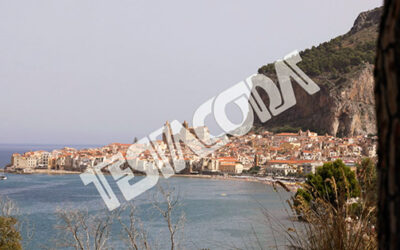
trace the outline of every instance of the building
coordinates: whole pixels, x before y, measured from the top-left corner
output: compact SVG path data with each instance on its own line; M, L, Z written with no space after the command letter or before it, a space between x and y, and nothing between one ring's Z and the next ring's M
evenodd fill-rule
M50 153L45 151L39 151L39 157L37 165L37 168L46 169L50 168L49 167L49 163Z
M323 165L323 162L321 161L313 161L309 162L303 162L303 163L299 165L299 169L301 169L302 174L306 175L309 174L315 174L317 168Z
M218 158L218 168L219 172L231 174L241 174L243 171L243 165L238 162L235 158L229 157Z
M266 174L275 175L281 175L285 176L289 174L290 173L296 173L297 171L297 167L295 163L297 161L293 160L271 160L267 162L265 170Z
M204 172L209 172L214 173L219 171L218 166L218 161L216 159L212 158L204 158L202 161L201 167L201 171Z
M300 173L307 174L311 173L315 173L316 168L320 166L322 166L322 161L304 160L271 160L267 162L266 167L266 172L271 174L278 175L283 175L285 176L289 174Z
M73 157L72 159L71 155L61 155L57 158L56 163L56 169L59 170L72 170L73 166Z
M38 163L38 159L33 155L31 155L26 158L27 160L27 167L31 169L32 169L36 168Z
M17 153L16 153L12 155L12 161L11 159L12 167L12 168L17 169L23 169L28 167L28 162L25 156L23 156Z
M198 138L199 139L204 142L209 140L210 139L210 135L208 127L204 126L200 126L202 127L197 127L193 128L194 132Z

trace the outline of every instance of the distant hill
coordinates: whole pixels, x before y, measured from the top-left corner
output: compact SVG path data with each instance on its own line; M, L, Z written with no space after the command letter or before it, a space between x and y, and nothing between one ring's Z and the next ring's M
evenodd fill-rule
M265 129L296 128L309 129L321 133L326 133L338 136L350 136L364 134L376 134L376 124L374 98L374 87L373 70L376 42L378 35L378 29L382 8L376 9L361 13L357 18L351 30L347 33L322 44L300 52L303 61L297 65L321 87L320 93L310 96L295 84L293 85L296 93L297 104L293 107L263 124L256 122L255 129ZM259 68L258 72L276 80L275 70L272 63ZM266 102L268 97L260 92Z

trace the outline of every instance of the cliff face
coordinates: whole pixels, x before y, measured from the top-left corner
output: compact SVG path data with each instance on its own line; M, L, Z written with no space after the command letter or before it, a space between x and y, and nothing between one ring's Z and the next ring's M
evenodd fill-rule
M356 19L353 26L350 31L351 35L363 29L376 25L380 22L380 20L382 13L382 8L377 8L373 10L360 13L359 15Z
M299 65L321 88L320 92L310 96L293 81L297 103L296 105L263 124L256 122L255 128L268 129L286 126L294 128L310 129L319 133L326 133L337 136L348 136L372 134L376 134L376 122L374 98L374 88L373 65L379 18L381 14L381 7L361 14L356 20L352 29L346 34L311 49L300 53L303 60ZM264 74L276 81L276 77L272 65L266 65L259 69L259 73ZM268 103L268 97L260 93L265 102Z

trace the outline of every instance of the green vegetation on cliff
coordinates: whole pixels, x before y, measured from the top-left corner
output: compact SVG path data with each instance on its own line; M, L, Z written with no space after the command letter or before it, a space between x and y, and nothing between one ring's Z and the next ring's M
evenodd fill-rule
M366 23L361 21L356 20L355 26L360 25L364 27L357 30L352 30L346 34L335 38L321 44L300 52L302 60L298 65L306 74L314 78L322 78L320 83L324 84L334 81L335 85L345 81L345 75L355 71L366 63L373 64L375 59L375 53L377 34L377 22ZM272 63L263 66L259 68L258 73L274 77L275 73L274 64ZM373 11L375 12L379 12L379 8Z
M374 50L375 48L375 40L371 40L363 42L361 40L352 46L345 45L349 38L345 36L340 36L328 42L323 43L316 47L314 45L311 49L307 49L299 53L302 59L302 60L298 65L304 72L310 76L317 76L323 74L328 74L331 79L338 79L341 74L350 73L354 67L357 67L361 64L366 62L373 64L375 56ZM258 73L267 75L274 74L274 64L269 64L261 67L258 71Z

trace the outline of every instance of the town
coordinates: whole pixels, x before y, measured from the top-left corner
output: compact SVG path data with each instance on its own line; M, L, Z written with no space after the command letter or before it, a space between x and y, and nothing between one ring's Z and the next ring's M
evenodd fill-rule
M315 173L317 167L322 166L324 162L340 159L355 172L356 165L365 157L376 159L376 136L358 136L347 138L341 138L328 135L319 135L314 132L300 130L296 133L276 133L265 131L259 133L251 132L243 136L231 137L228 143L206 157L199 157L183 144L181 144L186 167L178 174L229 175L245 175L291 177L301 177L311 173ZM64 171L77 172L89 171L99 164L119 153L125 156L128 149L132 144L113 143L103 147L78 150L74 148L67 147L49 152L43 150L27 152L23 154L14 153L11 158L11 163L5 167L5 172L30 173L44 171L60 172ZM201 140L209 138L209 132L207 127L190 128L186 121L183 125L186 130L195 135ZM153 141L158 147L169 153L168 146L164 136L162 140ZM153 160L150 153L144 151L136 161L152 162Z

